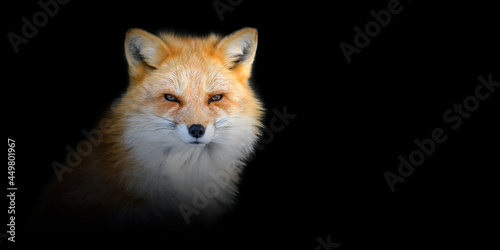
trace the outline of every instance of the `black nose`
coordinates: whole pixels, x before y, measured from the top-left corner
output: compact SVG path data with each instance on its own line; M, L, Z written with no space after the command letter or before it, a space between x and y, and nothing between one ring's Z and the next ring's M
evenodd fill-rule
M199 138L203 136L205 131L205 129L203 125L199 124L194 124L190 126L188 130L190 135L195 138Z

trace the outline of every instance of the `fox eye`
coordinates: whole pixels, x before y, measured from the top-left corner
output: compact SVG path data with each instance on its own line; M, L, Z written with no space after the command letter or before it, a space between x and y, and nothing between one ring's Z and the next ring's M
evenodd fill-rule
M170 94L165 94L164 96L166 100L172 102L176 102L180 103L180 102L174 95Z
M222 99L223 95L221 94L217 94L213 96L208 100L209 105L211 102L220 101Z

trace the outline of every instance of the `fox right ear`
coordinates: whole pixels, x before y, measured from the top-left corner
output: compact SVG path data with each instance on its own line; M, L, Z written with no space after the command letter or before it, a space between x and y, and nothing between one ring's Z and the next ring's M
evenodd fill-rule
M132 76L136 76L146 67L150 69L154 69L158 68L165 58L167 54L167 47L163 40L152 34L140 29L135 28L127 31L125 42L125 48L126 58L129 65L129 71Z
M250 76L251 68L255 56L257 45L257 30L253 28L243 28L223 38L217 45L215 53L218 57L222 59L222 62L226 64L229 69L235 70L239 72L243 77L247 78Z

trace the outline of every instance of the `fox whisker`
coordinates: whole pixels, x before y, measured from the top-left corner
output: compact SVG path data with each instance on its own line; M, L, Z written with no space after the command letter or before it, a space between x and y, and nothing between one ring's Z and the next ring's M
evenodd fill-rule
M225 128L233 125L231 121L231 117L226 117L219 120L214 123L215 130Z

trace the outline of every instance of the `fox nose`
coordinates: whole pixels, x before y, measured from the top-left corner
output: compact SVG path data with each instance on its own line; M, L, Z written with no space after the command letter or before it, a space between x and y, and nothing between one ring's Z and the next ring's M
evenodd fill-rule
M203 136L205 132L205 129L203 125L199 124L192 124L188 129L189 134L193 137L195 138L199 138Z

